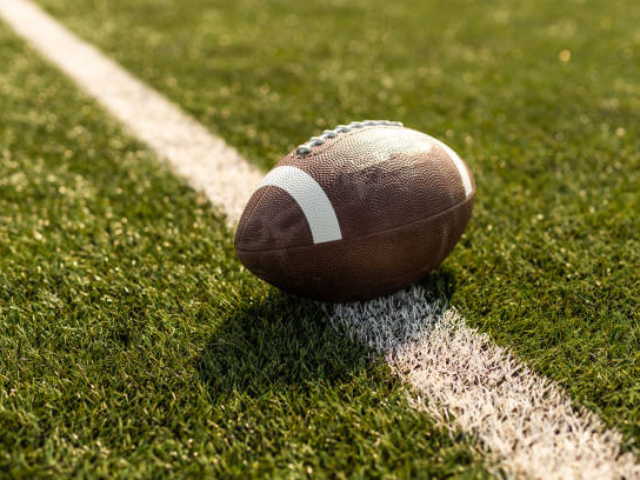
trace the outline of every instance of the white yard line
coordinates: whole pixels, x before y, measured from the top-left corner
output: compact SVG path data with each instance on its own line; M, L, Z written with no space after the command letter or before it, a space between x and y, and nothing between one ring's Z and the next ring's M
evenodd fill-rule
M438 418L448 428L465 430L476 436L483 447L501 462L501 467L510 475L544 479L559 478L640 478L640 469L633 455L620 453L620 434L604 427L600 419L583 409L574 410L570 400L559 386L537 375L512 356L509 351L494 345L489 338L466 326L464 320L452 310L426 300L427 295L421 288L415 287L406 292L371 302L326 307L333 323L356 341L370 345L386 356L392 370L412 387L411 402ZM136 136L148 145L195 188L205 192L213 204L227 214L230 224L235 222L262 175L234 150L156 92L143 84L92 46L81 40L27 0L0 0L0 15L50 61L72 78Z
M237 222L247 200L264 175L249 164L233 149L171 103L157 92L143 84L119 65L103 55L98 49L80 39L32 3L18 0L0 0L0 13L16 32L26 39L45 57L69 76L88 93L96 99L137 137L149 146L160 156L168 160L177 173L188 180L197 189L205 192L212 202L226 214L230 223Z
M327 310L331 321L354 340L374 348L386 357L392 371L414 388L410 400L417 408L426 410L445 425L475 434L479 440L501 463L501 467L510 475L542 479L628 479L640 477L640 469L633 454L620 452L621 434L606 428L597 416L583 408L574 410L570 399L557 384L537 375L508 351L492 343L489 337L469 327L455 310L437 302L428 301L429 294L418 286L406 291L376 301L338 305Z

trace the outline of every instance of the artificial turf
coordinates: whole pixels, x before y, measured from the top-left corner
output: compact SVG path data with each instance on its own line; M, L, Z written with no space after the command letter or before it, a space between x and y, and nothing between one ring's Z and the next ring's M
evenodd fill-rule
M371 362L371 353L347 340L327 324L317 305L282 295L245 272L234 258L231 233L206 200L174 175L68 81L0 25L0 206L0 477L154 478L170 475L174 477L391 477L404 476L486 478L485 459L480 458L471 439L452 437L406 403L404 387L393 380L383 362Z
M274 164L282 154L324 128L357 119L378 118L397 120L445 140L465 158L474 172L478 189L475 216L464 239L436 277L442 291L471 323L509 347L541 373L563 384L574 399L599 413L608 424L621 429L630 441L640 440L640 224L640 141L637 134L640 98L640 11L634 1L546 0L531 2L453 0L445 2L428 1L338 0L315 2L240 0L236 2L201 0L109 0L38 0L50 12L176 102L264 168Z

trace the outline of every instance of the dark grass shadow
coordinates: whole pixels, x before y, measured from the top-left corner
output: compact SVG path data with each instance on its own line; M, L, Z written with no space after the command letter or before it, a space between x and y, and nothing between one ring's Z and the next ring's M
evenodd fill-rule
M350 341L336 331L328 322L320 304L274 291L265 301L239 311L230 317L214 333L200 359L199 372L202 380L206 382L214 398L241 391L254 397L276 388L304 384L310 381L322 381L328 383L342 383L355 371L366 367L367 349Z
M455 291L456 283L455 275L452 270L446 267L437 268L418 283L425 289L428 295L428 300L439 300L449 303Z
M219 399L236 392L242 392L254 397L277 389L294 386L303 386L312 382L337 385L345 382L357 372L369 367L372 356L371 350L350 340L344 333L337 330L329 323L322 304L281 293L273 289L263 302L239 310L218 327L208 343L200 359L198 367L200 378L207 384L214 399ZM442 269L429 275L421 284L427 291L430 299L448 299L454 290L454 275L448 270Z

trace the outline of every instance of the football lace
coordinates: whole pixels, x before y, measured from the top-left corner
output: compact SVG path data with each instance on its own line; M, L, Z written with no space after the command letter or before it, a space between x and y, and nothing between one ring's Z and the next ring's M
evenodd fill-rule
M307 142L297 147L295 151L296 154L303 155L310 153L314 147L324 144L327 139L331 139L336 137L341 133L349 132L353 130L370 126L392 126L401 127L404 125L400 122L395 122L383 120L367 120L359 122L357 121L352 122L348 125L340 125L332 130L326 130L319 136L314 136Z

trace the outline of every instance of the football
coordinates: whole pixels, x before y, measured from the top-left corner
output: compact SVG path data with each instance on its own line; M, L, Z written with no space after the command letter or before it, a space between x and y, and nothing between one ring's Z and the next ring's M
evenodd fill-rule
M235 238L235 252L246 268L267 282L287 292L320 300L338 302L370 299L397 291L419 280L441 263L458 242L471 216L475 193L474 180L467 166L451 148L430 136L389 121L362 121L340 126L308 141L283 158L266 176L250 199L240 219Z

